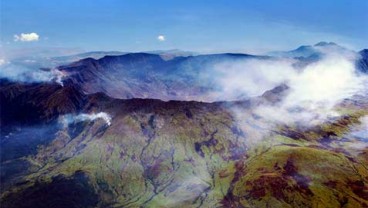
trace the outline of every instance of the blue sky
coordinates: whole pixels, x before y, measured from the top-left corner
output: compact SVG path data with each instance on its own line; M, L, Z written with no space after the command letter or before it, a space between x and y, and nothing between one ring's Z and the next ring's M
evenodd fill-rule
M227 51L261 53L265 51L291 49L303 44L313 44L321 40L333 41L357 50L368 47L368 0L362 0L267 0L226 0L214 0L210 1L202 0L157 0L63 0L59 1L43 0L1 0L0 6L1 14L1 39L3 48L42 47L52 47L79 48L87 51L94 50L142 51L162 49L178 49L203 52L222 52ZM33 32L39 35L38 41L27 42L23 41L14 41L14 35ZM158 35L163 35L165 40L157 40Z

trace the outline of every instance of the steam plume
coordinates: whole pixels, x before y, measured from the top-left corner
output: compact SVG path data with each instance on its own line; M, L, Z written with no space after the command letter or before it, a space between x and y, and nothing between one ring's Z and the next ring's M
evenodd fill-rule
M108 114L104 112L100 112L98 113L93 113L89 114L83 113L76 115L68 114L61 117L60 121L64 126L68 126L70 124L75 122L88 121L93 121L97 119L103 119L106 123L106 124L110 126L111 124L111 116Z

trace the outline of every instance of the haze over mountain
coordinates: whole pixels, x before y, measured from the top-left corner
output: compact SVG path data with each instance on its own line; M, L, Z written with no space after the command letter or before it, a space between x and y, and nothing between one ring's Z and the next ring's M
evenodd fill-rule
M268 0L246 1L242 0L184 1L157 0L152 1L86 0L66 0L55 2L47 0L0 0L0 208L223 208L368 208L368 0L299 1L291 0Z
M332 43L319 43L313 46L304 46L290 52L278 53L278 57L228 53L224 54L193 55L176 51L148 53L99 52L60 58L63 62L80 56L84 59L49 69L15 68L9 63L2 64L0 86L1 134L1 204L5 207L265 207L364 207L368 206L368 134L367 127L368 105L367 51L355 52Z
M28 62L28 58L10 62L2 65L3 70L0 75L5 78L16 79L27 82L50 81L55 77L61 78L66 77L81 87L87 93L103 92L112 97L119 98L150 98L166 100L187 100L212 101L245 99L250 96L259 95L263 92L285 82L289 78L285 77L277 83L256 93L250 92L240 92L233 95L226 95L223 91L226 86L218 86L225 83L223 79L225 72L221 71L221 64L233 65L239 63L245 63L244 69L240 69L239 73L252 70L252 62L267 60L274 63L267 63L268 71L272 72L277 71L270 66L283 62L285 68L297 67L303 68L312 63L321 60L327 54L339 53L350 59L356 59L363 68L358 67L361 71L365 70L364 62L368 59L364 51L356 53L334 43L321 42L313 46L302 46L295 50L287 52L276 52L277 57L267 56L259 56L244 54L233 54L189 55L194 53L175 50L169 51L159 51L148 53L98 52L93 52L64 57L49 58L45 60ZM54 63L54 66L45 67L44 63ZM71 64L69 62L83 58ZM42 72L36 68L45 68ZM252 82L256 80L246 80ZM59 64L64 66L55 66ZM265 76L260 74L256 76Z

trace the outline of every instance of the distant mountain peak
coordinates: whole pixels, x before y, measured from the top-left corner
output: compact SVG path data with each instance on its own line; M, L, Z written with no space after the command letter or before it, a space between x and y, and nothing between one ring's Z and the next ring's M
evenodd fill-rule
M330 42L323 41L319 42L313 46L320 46L318 47L329 46L337 46L337 44L333 42Z
M368 55L368 49L364 49L359 52L361 55Z
M303 45L293 50L287 51L275 51L268 54L272 56L285 57L289 57L298 58L303 57L305 58L313 56L314 57L319 56L324 53L324 49L330 49L343 50L341 51L347 50L346 48L339 45L333 42L330 42L322 41L312 45Z
M364 73L368 73L368 49L364 49L359 52L359 53L361 57L357 62L356 65L360 71Z

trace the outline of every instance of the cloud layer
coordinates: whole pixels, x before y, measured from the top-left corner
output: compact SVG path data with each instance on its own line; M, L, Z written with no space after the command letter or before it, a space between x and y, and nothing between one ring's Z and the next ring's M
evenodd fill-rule
M337 50L324 50L320 52L324 55L318 61L310 61L307 65L302 68L295 67L296 60L287 58L263 60L252 59L246 61L222 63L214 66L215 76L215 82L220 89L218 96L225 100L234 98L238 99L256 96L261 96L265 91L270 90L285 83L289 88L287 94L283 97L281 102L262 104L253 111L270 123L299 123L305 125L311 125L318 124L332 117L339 116L334 107L341 101L354 95L363 93L367 90L368 76L357 73L355 63L358 56L353 52Z
M19 64L12 64L14 63L4 61L4 63L0 65L0 78L4 78L13 81L28 83L49 82L55 82L63 86L63 82L62 81L65 74L57 69L43 70L37 68L33 68L25 65Z

